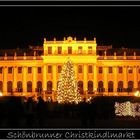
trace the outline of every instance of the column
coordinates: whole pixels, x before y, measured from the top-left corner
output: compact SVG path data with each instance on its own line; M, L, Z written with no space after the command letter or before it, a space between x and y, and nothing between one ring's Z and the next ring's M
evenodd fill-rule
M114 66L114 83L113 81L114 85L114 91L117 92L117 84L118 86L117 81L117 66Z
M56 72L56 64L54 64L53 67L53 90L55 90L56 92L57 88L57 84L56 75L57 77Z
M124 88L127 89L127 79L128 81L127 76L127 67L125 66L123 70L124 74L123 72L124 78L123 82L124 80Z
M23 92L27 92L27 67L25 65L23 68Z
M14 78L13 83L13 91L16 91L17 87L17 67L13 67L13 80Z
M35 92L37 87L37 67L34 66L33 69L33 92Z
M103 71L104 81L103 80L104 84L105 92L109 91L108 90L108 86L107 73L107 67L105 66Z
M47 66L45 64L43 67L43 90L46 90L47 88L46 76L47 72Z
M97 68L95 64L94 66L94 84L93 82L94 87L94 91L97 91Z
M138 87L138 85L137 82L138 84L137 79L137 68L138 67L134 66L134 89L137 89Z
M87 91L87 72L88 74L87 70L87 66L88 65L84 64L84 74L83 72L84 76L84 82L83 80L84 88L84 92Z
M6 96L7 92L7 78L8 76L7 73L8 75L7 71L7 67L5 66L2 68L4 69L3 72L3 91Z

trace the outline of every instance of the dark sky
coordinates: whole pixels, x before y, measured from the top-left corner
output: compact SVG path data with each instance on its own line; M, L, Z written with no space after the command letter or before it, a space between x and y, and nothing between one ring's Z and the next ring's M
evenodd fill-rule
M88 39L92 39L96 36L98 45L108 45L112 44L114 48L115 47L120 47L124 46L125 47L138 48L140 43L140 7L0 7L0 48L7 48L26 47L29 45L42 45L43 38L45 37L51 41L55 36L57 40L62 40L64 36L71 36L76 37L81 40L85 37Z

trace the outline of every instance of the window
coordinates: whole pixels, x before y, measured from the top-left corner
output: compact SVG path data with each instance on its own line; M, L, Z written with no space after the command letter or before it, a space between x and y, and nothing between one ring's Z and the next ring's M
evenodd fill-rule
M3 91L3 83L4 82L0 81L0 91Z
M58 54L61 54L62 52L62 47L58 47Z
M48 47L48 54L52 54L52 47Z
M18 81L17 84L17 90L18 92L22 92L22 81Z
M68 54L72 54L72 47L68 47Z
M132 81L128 81L128 90L127 88L128 92L132 92L134 87L134 82Z
M8 67L8 73L12 73L12 67Z
M48 67L48 73L52 73L52 66L50 64Z
M50 94L52 93L52 89L53 85L52 86L52 81L48 81L47 84L47 93Z
M78 68L78 73L82 73L82 65L79 65Z
M7 84L7 92L11 92L12 94L13 89L13 85L12 81L8 81Z
M104 85L103 81L99 81L98 84L98 92L104 92Z
M140 67L138 70L138 73L140 73Z
M112 73L112 67L109 67L109 73Z
M41 67L38 67L38 73L41 73L42 70Z
M39 92L39 94L42 90L42 83L43 82L39 81L37 83L37 92Z
M118 90L117 88L118 92L122 92L123 90L123 81L119 81L118 84Z
M92 94L93 92L93 82L92 81L88 81L88 94Z
M32 83L33 82L29 81L27 83L27 92L32 92Z
M108 84L108 92L113 92L113 81L109 81Z
M62 67L60 66L58 66L58 73L62 73L61 72Z
M80 45L78 48L78 54L82 54L82 47Z
M32 67L28 67L28 73L32 73Z
M22 67L18 67L18 73L22 73Z
M119 67L118 69L120 74L121 72L122 74L122 69L123 71L122 67Z
M99 67L98 71L99 69L99 73L102 73L103 70L102 67Z
M3 67L0 67L0 73L2 73Z
M83 94L84 92L83 85L83 81L78 81L78 89L80 94Z
M129 67L128 69L128 73L133 73L133 71L132 67Z
M88 54L92 54L92 46L89 46L88 49Z
M89 65L88 68L88 73L92 73L93 72L92 67L92 65Z

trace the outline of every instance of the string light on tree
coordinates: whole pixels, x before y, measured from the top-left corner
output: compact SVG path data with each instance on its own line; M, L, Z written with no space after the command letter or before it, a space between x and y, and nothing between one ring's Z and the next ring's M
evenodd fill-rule
M128 101L127 102L121 103L115 102L115 114L118 116L132 116L133 117L140 116L140 103L132 103Z
M60 76L60 78L58 82L57 93L57 101L60 103L74 103L78 104L81 100L81 98L78 90L78 86L75 76L75 74L72 61L69 58L68 61L64 63L64 64L61 71Z

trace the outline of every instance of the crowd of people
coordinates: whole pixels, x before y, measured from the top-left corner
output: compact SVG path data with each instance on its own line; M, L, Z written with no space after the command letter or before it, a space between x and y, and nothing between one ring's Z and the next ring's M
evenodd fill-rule
M0 102L0 126L3 127L14 127L12 128L19 127L17 128L24 127L29 128L33 127L38 127L42 128L43 127L47 128L47 120L54 119L56 118L59 121L60 118L65 120L66 119L72 119L76 118L77 119L81 122L79 127L84 127L84 128L88 127L88 123L90 122L90 126L94 128L95 120L98 117L106 117L107 119L106 114L107 114L103 108L100 115L99 112L100 112L99 110L97 114L97 109L100 109L95 102L87 103L84 99L84 101L78 104L59 104L56 102L46 102L40 97L39 96L38 101L34 101L31 97L26 100L25 100L20 97L10 97L7 99L1 99Z

